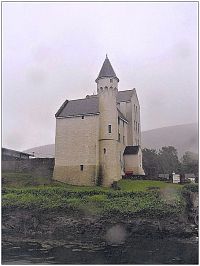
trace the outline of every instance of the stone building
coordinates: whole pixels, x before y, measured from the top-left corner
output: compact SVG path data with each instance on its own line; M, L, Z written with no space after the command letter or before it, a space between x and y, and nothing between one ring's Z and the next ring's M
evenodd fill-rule
M118 91L118 86L119 80L115 73L107 55L96 81L97 85L97 95L87 95L84 99L70 100L66 100L55 115L56 119L55 161L55 165L53 179L75 185L95 185L110 186L115 181L121 179L123 175L127 174L140 175L144 174L142 166L141 137L140 108L138 98L135 89L123 91Z

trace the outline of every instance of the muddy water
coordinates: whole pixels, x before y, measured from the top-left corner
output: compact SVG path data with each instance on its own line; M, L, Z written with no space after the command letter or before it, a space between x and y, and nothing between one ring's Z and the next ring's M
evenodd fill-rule
M156 239L140 237L140 238L133 239L120 245L109 245L104 243L98 246L90 245L69 243L61 244L55 244L52 242L48 244L40 244L36 242L17 242L13 243L9 242L3 242L2 247L2 264L198 264L198 240L195 238L189 240L181 239Z

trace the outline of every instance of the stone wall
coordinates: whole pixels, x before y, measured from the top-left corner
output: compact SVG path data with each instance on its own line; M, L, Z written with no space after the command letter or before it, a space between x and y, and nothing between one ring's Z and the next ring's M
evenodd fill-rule
M53 179L75 185L95 185L98 176L99 154L99 115L88 115L83 117L61 118L56 118L56 132L55 155L55 165Z
M35 159L17 160L12 160L14 161L6 160L2 161L2 172L9 172L26 173L30 173L34 176L42 177L46 177L51 178L53 175L53 171L55 159L53 158L33 158Z

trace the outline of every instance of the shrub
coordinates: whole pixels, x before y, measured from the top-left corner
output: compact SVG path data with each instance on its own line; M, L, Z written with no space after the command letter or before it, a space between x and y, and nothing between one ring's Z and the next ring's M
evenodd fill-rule
M190 183L191 184L187 184L183 186L183 190L186 190L190 192L198 192L198 184L194 184Z

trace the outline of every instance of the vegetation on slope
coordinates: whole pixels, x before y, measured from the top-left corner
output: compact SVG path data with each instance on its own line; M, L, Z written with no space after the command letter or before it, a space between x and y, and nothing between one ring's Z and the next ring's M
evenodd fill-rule
M48 184L33 186L12 187L11 185L7 186L3 186L2 205L3 207L26 208L33 210L52 210L73 211L88 215L123 215L153 217L170 217L180 215L184 210L185 206L185 202L182 198L180 191L181 185L170 184L160 181L156 181L142 180L138 181L128 180L121 180L117 183L121 189L116 191L110 188L74 186L56 182Z

